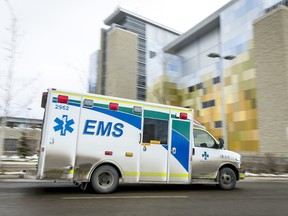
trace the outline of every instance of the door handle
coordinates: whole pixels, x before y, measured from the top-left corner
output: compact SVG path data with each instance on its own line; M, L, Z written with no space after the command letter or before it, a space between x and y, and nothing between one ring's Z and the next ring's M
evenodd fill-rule
M172 154L176 154L176 148L174 146L171 151Z

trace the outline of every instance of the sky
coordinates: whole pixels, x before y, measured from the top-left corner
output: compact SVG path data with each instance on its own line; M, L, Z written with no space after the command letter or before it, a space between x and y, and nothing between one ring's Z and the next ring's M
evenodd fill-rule
M4 0L0 0L0 103L3 104L3 99L7 93L5 85L7 78L7 74L9 62L9 44L11 41L11 32L9 30L11 23L11 15L8 8L7 1L9 2L17 19L16 26L16 47L15 66L13 72L9 111L8 115L12 116L43 119L43 110L40 106L42 93L49 88L55 88L65 90L81 92L87 92L88 87L89 61L92 53L99 49L100 45L100 32L101 28L110 28L104 24L104 20L115 11L117 7L121 7L163 25L183 33L187 31L224 5L230 1L227 0L115 0ZM0 115L2 115L2 109Z

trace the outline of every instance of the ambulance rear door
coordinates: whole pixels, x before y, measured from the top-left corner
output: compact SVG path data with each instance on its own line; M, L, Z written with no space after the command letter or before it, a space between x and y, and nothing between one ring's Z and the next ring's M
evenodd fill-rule
M72 179L75 161L75 154L77 142L78 125L81 106L81 95L49 89L48 91L42 134L38 165L37 178L40 179Z

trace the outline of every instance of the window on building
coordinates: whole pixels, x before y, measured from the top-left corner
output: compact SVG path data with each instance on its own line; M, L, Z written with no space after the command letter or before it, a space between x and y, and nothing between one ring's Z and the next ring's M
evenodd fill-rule
M150 58L154 58L156 56L156 52L152 51L151 52L150 50L149 55Z
M214 84L220 83L220 76L213 78L213 84Z
M196 86L197 90L204 88L203 87L203 83L198 83Z
M143 142L146 143L163 144L167 144L168 134L168 120L162 120L156 119L146 118L144 119L144 123Z
M222 121L215 121L215 128L222 128Z
M138 100L142 100L145 101L146 97L146 89L142 87L137 87L137 98Z
M202 108L207 108L215 106L215 100L209 100L211 101L202 102Z
M17 152L17 149L18 139L5 139L4 142L4 151L7 152L13 152L13 153Z
M146 87L146 77L144 76L138 75L138 78L137 83L139 87Z
M194 88L196 88L194 86L190 86L189 88L188 86L188 91L189 93L194 92Z

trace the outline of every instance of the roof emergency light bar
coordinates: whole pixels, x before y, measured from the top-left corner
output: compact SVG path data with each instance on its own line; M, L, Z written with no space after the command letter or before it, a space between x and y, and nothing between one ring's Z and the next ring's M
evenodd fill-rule
M64 95L58 95L57 101L58 103L62 103L67 104L69 99L68 96Z
M186 113L180 112L182 113L176 113L176 117L181 119L186 120L188 119L188 114Z
M119 108L119 107L118 103L112 102L110 102L109 107L110 110L118 110Z

